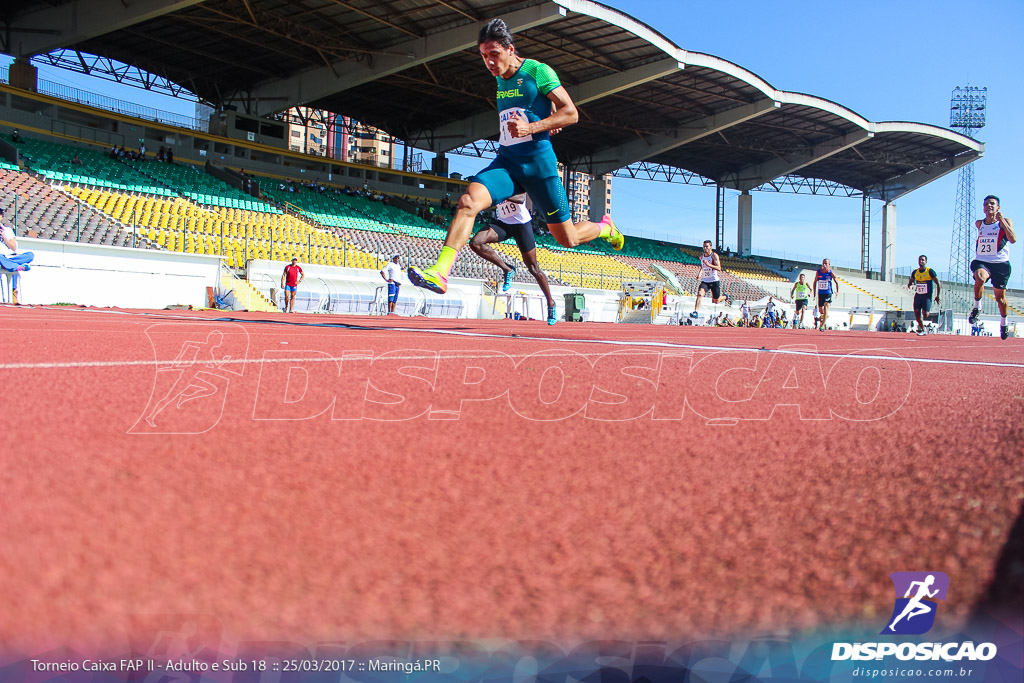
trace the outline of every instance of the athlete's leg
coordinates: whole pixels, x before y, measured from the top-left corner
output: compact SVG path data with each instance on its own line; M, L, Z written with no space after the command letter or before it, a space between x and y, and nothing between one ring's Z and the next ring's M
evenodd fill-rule
M980 261L975 260L971 262L970 267L973 272L974 278L974 306L970 312L968 318L969 323L973 325L977 323L980 314L981 302L985 284L991 277L990 271L984 267Z
M1005 291L1005 289L999 289L993 288L993 293L997 303L1001 316L1005 318L1007 315L1007 301Z
M560 245L571 248L594 240L602 236L602 231L606 224L589 221L583 221L575 224L568 220L560 223L548 223L548 227L552 235Z
M491 228L486 228L476 233L470 241L470 248L480 257L499 267L504 272L509 272L513 270L489 244L501 241L495 231Z
M917 323L918 329L920 332L925 328L923 323L922 316L923 309L915 306L914 311Z
M609 216L605 216L600 222L584 221L573 223L564 186L556 172L551 172L556 168L553 157L551 163L550 174L543 177L517 177L517 181L524 186L544 218L552 235L560 245L570 248L601 238L606 239L617 251L622 248L625 239Z
M492 192L484 183L473 181L459 200L457 209L448 230L444 245L435 264L431 267L424 269L413 267L408 268L407 273L411 284L443 295L447 290L447 279L460 250L469 240L477 214L492 204ZM479 175L487 175L498 185L510 191L499 199L511 197L513 186L511 179L496 159L495 163Z
M697 312L700 310L701 303L703 297L707 291L703 286L699 286L695 303L695 307L694 311Z
M540 267L536 255L536 248L522 253L522 258L528 270L537 282L545 296L549 307L556 305L551 293L548 281L546 275Z
M465 246L471 235L476 216L481 211L491 206L492 202L491 194L486 186L478 182L472 182L460 198L452 221L449 227L447 236L444 245L457 251Z
M985 283L990 279L989 271L983 268L978 268L974 273L974 292L975 300L979 302L982 297Z

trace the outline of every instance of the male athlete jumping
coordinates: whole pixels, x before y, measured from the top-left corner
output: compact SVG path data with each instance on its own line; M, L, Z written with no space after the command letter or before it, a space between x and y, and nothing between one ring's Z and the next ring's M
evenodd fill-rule
M519 55L511 33L503 20L494 18L480 30L478 45L485 67L496 78L500 133L498 156L474 178L461 198L436 265L425 269L408 268L408 278L415 285L443 295L447 291L448 276L460 249L468 242L477 213L525 190L542 213L551 233L560 244L569 248L600 238L609 242L615 250L622 250L624 237L607 214L599 223L588 221L572 223L565 190L558 173L557 164L549 136L578 121L578 110L551 67Z

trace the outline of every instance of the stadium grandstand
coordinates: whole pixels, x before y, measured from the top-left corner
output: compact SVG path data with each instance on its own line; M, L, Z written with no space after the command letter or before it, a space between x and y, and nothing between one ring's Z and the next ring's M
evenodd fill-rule
M603 194L603 174L655 167L672 168L710 186L741 191L736 253L722 253L724 290L733 300L790 302L792 282L816 263L791 263L784 269L750 253L752 192L790 186L835 188L892 206L897 198L980 157L984 145L951 131L926 124L867 121L845 107L821 98L778 90L753 73L713 55L688 52L643 23L596 3L561 0L480 4L474 12L433 2L414 3L416 12L394 22L340 5L309 10L302 39L287 31L275 2L253 1L249 11L199 3L168 3L152 13L127 9L119 26L74 24L62 2L16 12L8 21L16 54L1 89L3 206L20 237L155 251L212 257L231 276L217 275L215 289L243 280L268 301L278 298L274 272L292 257L317 268L317 293L304 299L310 310L325 312L381 310L378 270L396 253L406 266L428 266L437 258L451 213L449 199L460 195L467 182L447 172L447 154L491 150L497 125L488 103L487 80L455 76L476 71L475 34L493 4L538 59L554 66L588 116L554 139L557 155L572 169L594 178L590 192ZM656 282L669 310L687 311L700 282L699 247L631 237L619 253L600 241L566 250L536 223L538 261L560 293L576 289L589 295L589 320L618 320L626 282ZM69 54L94 54L162 74L166 87L185 82L198 100L211 104L208 119L177 118L40 81L30 58L58 64ZM326 148L324 157L290 150L280 112L299 105L380 130L404 143L404 157L364 165ZM516 297L538 296L538 290L511 241L496 248L516 270L514 295L497 292L498 269L465 249L454 270L461 306L430 308L466 316L512 315ZM883 240L882 271L843 270L836 307L888 312L907 311L908 298ZM586 42L595 55L584 60L549 46L568 34ZM309 28L327 20L361 39L350 45ZM408 152L419 148L436 154L429 172L412 173ZM429 297L406 288L404 311L426 313ZM25 303L37 296L60 297L57 285L22 291ZM179 50L143 35L162 35L203 50ZM358 53L372 43L384 55L370 67ZM423 75L446 85L425 91L416 84ZM725 228L720 215L713 231L720 251ZM43 20L55 29L42 35L27 28ZM225 18L237 24L230 33L219 27ZM895 214L885 209L883 233ZM987 300L983 312L993 314L995 301ZM592 219L604 211L595 201ZM230 57L244 50L244 63Z

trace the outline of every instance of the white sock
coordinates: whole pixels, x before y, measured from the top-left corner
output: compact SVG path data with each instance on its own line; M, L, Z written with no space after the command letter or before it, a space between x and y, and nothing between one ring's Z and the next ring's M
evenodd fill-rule
M1001 319L1001 326L1006 326L1007 322L1006 316L1002 316Z
M974 310L978 310L980 307L980 303L981 299L976 299L975 301Z

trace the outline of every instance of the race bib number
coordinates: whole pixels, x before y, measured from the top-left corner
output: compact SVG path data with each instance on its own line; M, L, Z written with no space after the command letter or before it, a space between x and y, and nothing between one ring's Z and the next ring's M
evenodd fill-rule
M714 277L714 270L708 266L705 265L702 270L702 278L707 279Z
M504 201L498 205L497 210L498 216L501 218L508 218L516 214L518 205L510 201Z
M513 118L518 118L522 121L529 121L526 112L523 108L513 108L504 110L499 114L500 134L499 144L502 146L509 146L519 144L533 139L532 135L526 135L518 137L513 137L509 130L509 121Z
M992 254L996 252L996 237L982 237L979 239L978 252L980 254Z
M916 293L923 295L928 294L928 288L927 284L923 283L918 283L916 286Z
M819 292L826 292L830 290L830 281L826 280L819 280L817 284L817 288Z
M524 224L530 222L531 218L530 212L525 205L506 200L498 205L496 209L497 216L499 220L505 223L515 223Z

